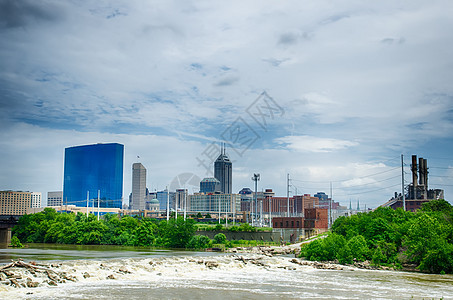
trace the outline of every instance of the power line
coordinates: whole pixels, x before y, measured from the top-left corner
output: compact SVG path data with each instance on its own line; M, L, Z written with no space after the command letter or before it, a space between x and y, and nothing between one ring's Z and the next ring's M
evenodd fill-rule
M337 196L348 196L361 194L365 194L370 193L387 189L398 186L400 186L399 182L398 184L396 184L389 186L373 190L370 190L362 192L353 193L336 195Z
M324 183L329 184L330 182L335 183L337 183L349 181L355 179L361 179L370 177L390 172L400 168L402 168L398 166L391 169L376 173L363 176L354 177L349 179L338 180L326 181L308 181L292 179L290 180L294 181L311 183Z
M431 185L442 186L453 186L452 184L447 184L435 183L431 183Z
M436 177L443 178L453 178L453 176L449 176L437 175L429 175L430 179L431 177L435 177L438 178Z
M393 179L401 177L402 176L399 175L395 176L388 178L378 181L367 183L353 186L339 187L345 189L358 187L368 185L374 184L382 182Z

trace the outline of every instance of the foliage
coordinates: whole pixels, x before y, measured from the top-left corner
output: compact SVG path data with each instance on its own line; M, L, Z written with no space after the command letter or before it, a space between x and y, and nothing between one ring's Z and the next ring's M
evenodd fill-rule
M212 241L207 236L203 235L194 235L189 241L186 247L189 249L196 249L196 250L200 249L204 249L208 248L212 245Z
M239 225L235 225L228 228L230 232L256 232L257 230L257 228L247 223L242 223Z
M11 239L11 241L9 245L11 247L22 248L24 247L23 244L22 244L17 236L13 236Z
M334 222L330 234L324 239L318 239L302 247L301 255L311 260L337 260L341 263L370 260L374 265L393 265L398 266L405 263L416 264L421 271L435 273L453 273L453 207L446 200L433 200L422 205L421 209L415 213L404 211L400 209L394 210L390 208L378 208L372 212L362 213L348 217L340 217Z
M43 212L21 216L17 224L13 229L14 234L20 240L32 243L88 244L103 244L137 246L147 246L181 248L185 248L189 241L194 235L195 231L194 220L190 219L184 221L182 217L175 219L170 219L169 222L145 218L139 219L128 216L120 217L118 215L108 214L104 216L98 221L96 216L92 214L86 215L80 213L76 214L56 213L52 208L46 208Z
M227 240L226 235L222 233L219 233L214 236L213 243L218 244L225 244Z

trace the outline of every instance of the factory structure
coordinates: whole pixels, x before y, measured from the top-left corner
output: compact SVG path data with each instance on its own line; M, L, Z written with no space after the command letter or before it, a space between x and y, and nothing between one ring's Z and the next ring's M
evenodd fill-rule
M428 184L428 165L427 160L421 157L417 159L417 155L412 155L411 171L412 177L412 182L407 186L405 186L405 195L399 194L395 192L395 196L381 206L396 209L400 207L403 208L405 203L406 211L415 211L420 208L422 204L437 199L444 199L444 191L441 189L429 189Z

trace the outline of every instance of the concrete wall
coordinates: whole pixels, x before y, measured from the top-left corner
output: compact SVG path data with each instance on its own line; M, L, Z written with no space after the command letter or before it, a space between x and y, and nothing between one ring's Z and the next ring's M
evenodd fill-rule
M297 228L291 229L282 228L276 229L274 228L272 232L241 232L219 231L198 231L194 234L201 235L206 235L212 240L217 233L223 233L228 240L258 240L272 242L298 242L299 240L307 238L317 233L317 231L312 229Z
M11 228L0 228L0 244L10 244L11 240Z

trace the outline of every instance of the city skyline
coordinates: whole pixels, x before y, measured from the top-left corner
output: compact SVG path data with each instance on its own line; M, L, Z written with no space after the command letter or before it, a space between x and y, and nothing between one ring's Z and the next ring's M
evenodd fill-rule
M347 205L351 200L374 208L401 191L401 153L405 156L406 184L410 182L410 156L414 154L428 159L430 188L443 188L448 201L453 194L453 91L449 79L453 77L453 58L449 51L453 46L451 9L453 4L449 1L396 3L391 1L369 2L344 1L340 4L328 1L246 2L221 3L199 2L158 2L116 1L112 4L63 1L5 1L0 3L0 34L4 42L0 46L0 154L2 166L0 173L0 190L28 190L42 193L63 190L64 149L70 146L112 142L124 144L123 203L132 190L132 164L138 160L149 170L147 179L149 190L162 190L181 174L192 173L200 178L213 177L212 166L222 142L227 144L227 153L234 165L232 191L237 192L244 187L254 187L250 177L255 173L262 175L257 189L272 188L277 195L285 197L287 173L292 180L291 194L329 192L332 183L333 199Z

